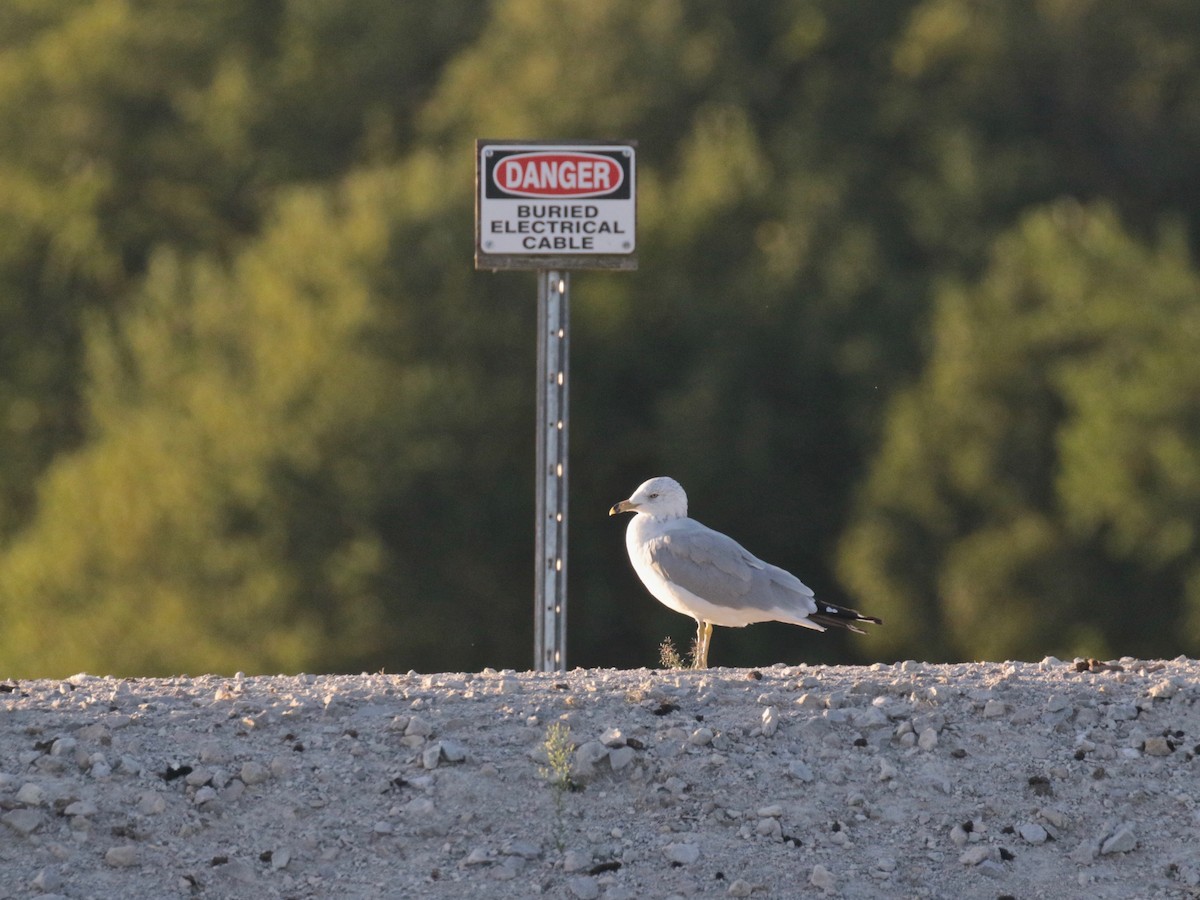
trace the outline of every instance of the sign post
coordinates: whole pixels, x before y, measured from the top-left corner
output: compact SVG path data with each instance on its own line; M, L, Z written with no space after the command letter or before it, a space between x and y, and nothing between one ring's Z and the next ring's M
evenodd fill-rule
M636 270L636 142L555 142L480 140L476 144L476 269L535 269L538 277L538 377L536 453L535 589L535 670L558 673L566 669L567 571L569 287L571 269Z

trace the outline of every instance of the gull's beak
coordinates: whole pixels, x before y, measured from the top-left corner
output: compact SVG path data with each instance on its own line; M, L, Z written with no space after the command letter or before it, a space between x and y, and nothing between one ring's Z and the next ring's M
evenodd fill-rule
M637 507L628 500L623 500L611 507L608 515L613 516L623 512L637 511Z

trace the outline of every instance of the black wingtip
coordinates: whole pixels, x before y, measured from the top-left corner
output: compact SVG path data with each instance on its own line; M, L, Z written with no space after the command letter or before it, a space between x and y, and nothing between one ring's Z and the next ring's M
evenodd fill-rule
M864 622L879 625L883 625L883 620L877 617L864 615L855 610L818 601L818 610L807 617L812 621L823 626L841 628L860 634L866 634L863 630L853 623Z

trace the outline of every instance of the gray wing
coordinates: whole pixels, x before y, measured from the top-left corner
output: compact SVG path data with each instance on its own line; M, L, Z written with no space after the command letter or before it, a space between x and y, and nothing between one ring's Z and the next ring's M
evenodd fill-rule
M802 616L816 611L813 592L790 572L760 560L731 538L690 519L681 519L671 523L662 534L647 541L644 548L649 564L664 579L715 605L730 607L780 611Z

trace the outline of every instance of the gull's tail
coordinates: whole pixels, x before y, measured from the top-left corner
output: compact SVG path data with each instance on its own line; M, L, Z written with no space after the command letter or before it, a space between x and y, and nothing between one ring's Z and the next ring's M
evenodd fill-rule
M866 616L852 609L818 601L816 601L817 611L808 615L809 620L823 626L842 628L861 634L866 633L853 623L859 622L867 622L875 624L882 624L882 619L871 616Z

